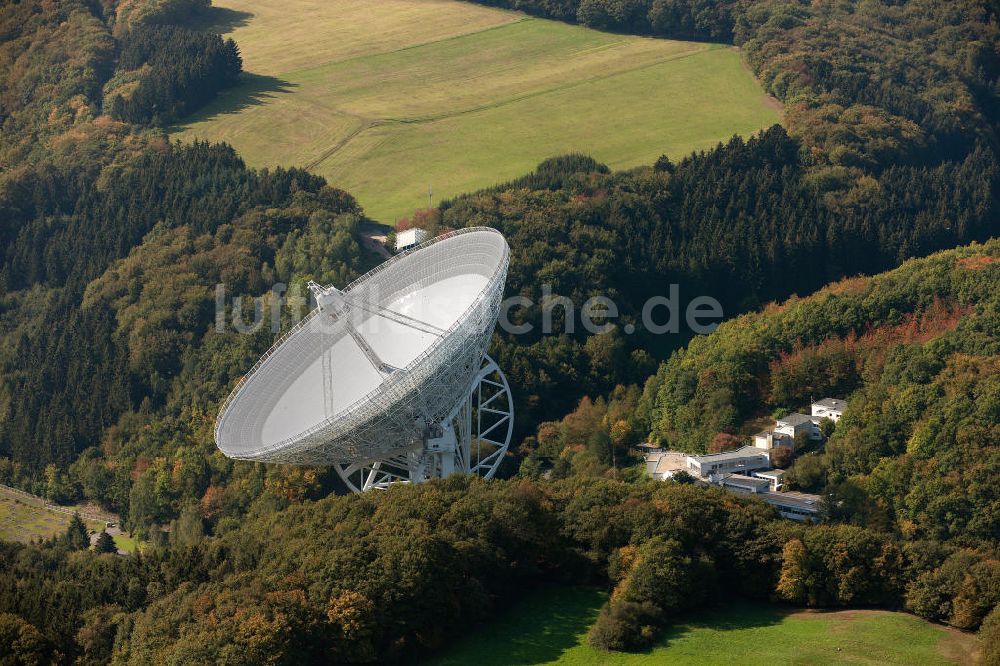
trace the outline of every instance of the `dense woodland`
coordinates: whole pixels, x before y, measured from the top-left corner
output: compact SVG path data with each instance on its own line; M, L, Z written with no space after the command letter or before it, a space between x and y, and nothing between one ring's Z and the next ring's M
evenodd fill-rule
M244 319L253 319L251 300L281 281L297 294L308 279L343 285L374 264L355 238L364 214L349 194L300 169L249 170L229 146L170 144L158 127L194 110L240 76L238 45L187 27L205 0L22 0L0 6L0 478L57 501L98 500L151 545L141 556L120 557L83 550L78 535L30 546L0 544L0 651L9 646L25 661L258 661L266 653L292 664L308 657L357 661L400 658L440 646L448 623L473 620L538 581L588 580L617 590L592 631L593 643L618 650L646 646L674 614L709 601L711 587L804 605L898 607L971 631L983 624L985 664L1000 659L998 543L997 260L996 230L998 29L993 4L984 2L763 2L548 0L493 3L597 28L737 43L767 90L785 104L786 124L697 155L616 174L585 156L555 157L521 179L420 212L411 222L435 230L483 224L502 229L513 249L508 292L530 296L537 304L515 315L540 325L541 284L580 303L593 294L614 298L626 323L636 323L643 301L678 283L683 301L705 293L719 299L733 319L706 337L574 333L495 338L493 350L517 391L520 445L502 474L520 478L489 484L457 480L363 497L327 497L336 487L328 470L235 463L218 453L211 438L216 408L232 384L273 341L266 326L251 335L215 331L214 286L224 282ZM851 398L849 412L824 448L798 457L788 473L798 487L826 494L825 526L803 527L781 521L763 504L693 487L644 483L626 453L646 437L692 452L733 444L760 421L828 392ZM880 276L837 282L815 296L769 305L860 273L875 274L917 257L960 246Z
M0 544L0 636L10 637L21 660L76 659L81 663L127 662L142 663L354 663L412 658L444 644L455 625L470 626L533 585L610 581L615 591L591 632L591 641L604 648L633 649L648 645L672 618L721 596L770 597L822 607L873 606L910 609L964 628L978 627L1000 596L1000 561L935 542L903 541L883 532L849 525L806 527L778 519L770 506L749 499L689 485L585 479L542 483L525 480L485 482L453 479L356 497L335 497L252 513L243 523L211 539L183 524L174 529L172 546L125 558L73 548L73 533L40 545Z
M128 31L122 41L118 64L119 74L106 87L105 98L111 97L110 115L116 119L134 123L164 124L179 119L212 99L218 91L237 82L243 64L233 39L222 40L218 34L207 34L181 27L150 25L137 27Z
M947 162L934 167L891 167L871 180L878 197L872 204L835 212L818 201L808 167L801 163L800 143L777 126L748 141L735 139L714 151L651 170L611 174L588 169L549 190L543 170L511 188L466 197L450 203L437 214L444 226L483 224L500 228L511 242L514 258L508 283L511 292L531 297L536 307L514 313L536 325L537 338L523 335L499 341L497 353L520 389L520 412L541 420L562 414L579 398L579 389L592 395L650 374L648 355L659 356L684 342L683 335L656 336L588 335L577 323L574 335L541 337L543 285L581 305L591 295L606 295L617 302L624 323L640 324L641 307L650 296L667 295L670 284L678 284L682 303L705 293L720 300L726 313L742 312L794 293L808 293L841 276L882 271L902 259L992 235L997 212L994 196L998 171L992 150L975 150L960 162ZM587 161L560 160L559 164L579 168Z
M446 202L431 221L448 227L489 223L515 239L511 289L539 301L541 282L553 283L553 292L575 297L605 292L633 316L647 297L676 282L689 297L705 293L720 299L729 315L797 294L805 294L841 277L884 270L910 257L992 236L996 227L998 30L991 3L919 1L902 3L656 2L638 1L605 3L636 16L643 7L672 7L677 16L703 13L705 6L726 11L735 26L733 39L767 90L785 104L787 132L777 127L747 142L737 139L717 149L672 163L664 158L653 169L611 174L587 161L559 160L534 175L488 191ZM683 341L635 337L613 344L590 342L582 334L568 339L514 340L500 352L505 367L514 367L526 410L539 420L566 413L566 401L539 407L540 396L576 399L578 386L591 396L628 381L637 364L602 362L612 350L624 358L646 350L659 358ZM603 2L520 1L502 5L571 21L577 11ZM612 369L594 380L581 370L597 365Z
M749 3L730 0L471 0L483 4L512 9L543 17L566 21L578 22L593 28L639 34L649 34L680 39L730 42L733 36L738 7Z
M812 397L850 395L849 408L822 450L800 456L790 468L791 481L812 492L828 491L837 502L837 520L895 531L911 538L938 540L990 548L1000 532L1000 496L995 481L1000 464L997 318L998 243L992 242L909 262L889 274L841 281L806 299L797 299L731 320L672 355L633 400L629 429L652 433L651 438L685 450L703 450L721 433L749 437L777 414L807 409Z

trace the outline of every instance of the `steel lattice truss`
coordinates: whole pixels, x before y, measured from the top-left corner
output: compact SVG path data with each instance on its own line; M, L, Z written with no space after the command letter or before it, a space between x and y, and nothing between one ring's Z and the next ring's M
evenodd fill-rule
M355 492L387 488L394 483L406 483L447 476L452 473L474 474L488 480L495 475L508 449L513 430L513 399L505 376L493 360L486 355L464 401L450 418L457 435L457 446L452 450L438 453L427 451L422 443L407 451L396 452L379 460L336 464L335 468L348 487Z
M498 316L509 260L509 248L498 231L476 227L446 234L391 259L345 288L343 292L358 312L375 312L408 290L451 277L476 274L486 278L485 287L455 322L410 363L385 377L378 387L334 414L330 394L337 391L337 362L329 350L344 336L357 334L349 325L332 324L317 308L279 339L238 384L220 409L215 431L217 445L228 457L289 464L357 464L410 456L427 438L427 426L451 420L456 414L456 407L465 403L483 368L483 360ZM262 443L262 414L267 414L297 377L321 358L323 379L315 389L323 395L328 417L312 424L303 424L302 432L267 446ZM396 318L403 316L387 313L381 316Z

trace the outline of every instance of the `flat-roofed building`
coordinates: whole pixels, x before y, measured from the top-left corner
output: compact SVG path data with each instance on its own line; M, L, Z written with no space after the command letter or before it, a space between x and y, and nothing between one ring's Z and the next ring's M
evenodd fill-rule
M813 520L818 522L819 514L820 496L811 494L790 491L788 492L773 492L761 493L757 495L770 504L774 505L783 517L799 521Z
M770 457L768 451L763 451L752 446L745 446L738 449L721 453L692 456L688 456L687 461L688 470L693 474L706 478L727 473L749 473L755 470L770 468Z
M811 408L811 415L817 419L829 418L835 422L839 421L846 409L847 405L845 401L837 398L826 398L812 403Z
M688 455L680 452L666 451L648 453L645 458L647 474L652 478L658 480L664 480L671 479L677 472L686 470L687 466L686 462Z
M783 485L784 470L778 469L772 469L770 470L757 471L753 472L753 476L762 479L769 481L769 490L772 492L782 491Z
M696 481L702 485L716 484L731 492L753 495L776 507L782 517L798 521L819 521L820 496L797 492L782 492L784 471L777 469L769 469L765 453L748 446L734 451L700 456L690 456L677 452L650 453L646 458L647 473L657 480L669 480L682 470L686 470L697 477ZM736 472L723 470L734 470L740 464L744 468ZM763 466L746 472L746 468L761 465Z
M723 476L719 483L725 488L737 492L755 494L768 492L770 488L770 483L767 479L758 478L737 474L729 474Z

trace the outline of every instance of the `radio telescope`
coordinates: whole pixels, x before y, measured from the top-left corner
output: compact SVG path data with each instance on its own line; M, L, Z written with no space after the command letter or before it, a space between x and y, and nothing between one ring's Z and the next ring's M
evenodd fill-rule
M281 337L238 383L221 408L215 427L216 446L229 458L289 464L332 465L353 492L361 492L399 482L416 482L457 473L472 473L491 479L507 451L513 428L513 403L506 377L486 352L496 323L509 262L509 247L500 233L490 228L471 228L445 234L390 259L341 290L309 283L319 306Z

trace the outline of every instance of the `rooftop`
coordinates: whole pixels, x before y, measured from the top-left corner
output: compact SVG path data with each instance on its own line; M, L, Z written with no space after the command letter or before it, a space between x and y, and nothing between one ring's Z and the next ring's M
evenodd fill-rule
M771 478L773 477L776 478L784 475L785 471L781 469L770 469L761 471L759 470L754 472L754 475L758 477Z
M727 475L721 480L724 485L736 486L750 489L759 490L760 488L769 487L770 483L768 480L740 475Z
M829 409L832 409L842 411L847 407L846 401L835 398L824 398L811 404L819 406Z
M786 416L775 420L779 424L786 424L794 427L806 423L811 423L813 417L798 413L787 414Z
M775 439L781 439L790 437L787 434L776 431L762 431L762 432L755 434L754 437L765 437L770 436Z
M818 511L821 496L791 491L788 492L773 492L761 493L760 496L766 501L772 504L804 510Z
M765 452L752 446L744 446L738 449L730 451L712 454L693 455L689 457L701 462L709 461L714 462L752 457L768 456Z
M676 452L666 451L668 452L650 453L645 457L647 473L651 475L661 474L672 471L677 471L685 469L686 465L687 454Z

